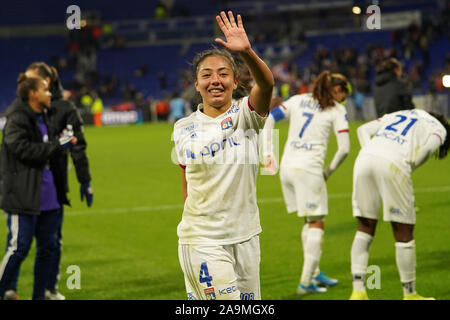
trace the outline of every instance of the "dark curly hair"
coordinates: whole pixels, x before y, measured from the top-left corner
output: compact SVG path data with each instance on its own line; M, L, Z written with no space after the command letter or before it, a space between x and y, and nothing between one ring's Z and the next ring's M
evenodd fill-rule
M432 112L428 113L433 116L435 118L443 125L447 132L445 141L444 142L440 147L438 151L437 156L439 159L443 159L447 156L450 145L449 134L450 136L450 125L444 115Z

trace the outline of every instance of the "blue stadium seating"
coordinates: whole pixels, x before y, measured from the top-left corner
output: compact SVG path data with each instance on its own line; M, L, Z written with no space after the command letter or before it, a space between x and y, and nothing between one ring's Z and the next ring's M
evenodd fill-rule
M166 92L170 93L177 88L179 79L179 71L188 68L191 61L196 52L209 48L213 43L192 44L184 55L180 55L182 44L159 46L133 47L120 50L114 49L100 50L97 61L98 71L102 74L117 74L122 83L127 80L146 96L150 95L156 98L162 98L165 92L159 87L158 74L163 71L167 77L167 85ZM0 39L0 56L2 75L0 79L0 112L2 112L13 99L15 95L17 74L21 72L33 61L48 61L53 54L63 55L67 54L63 51L65 39L60 36L42 38L26 38ZM390 32L386 31L363 32L325 35L308 37L309 48L296 61L301 72L312 61L314 52L322 44L329 49L353 46L363 50L368 43L379 43L386 47L391 47ZM426 89L427 80L430 72L443 67L446 53L450 51L449 41L443 36L430 45L431 62L426 76L422 81L423 89ZM142 77L135 77L134 72L143 63L147 63L149 73ZM121 101L120 86L115 97L105 100L105 105ZM63 81L70 81L73 77L73 72L64 72L60 74ZM259 52L263 52L264 44L255 45Z

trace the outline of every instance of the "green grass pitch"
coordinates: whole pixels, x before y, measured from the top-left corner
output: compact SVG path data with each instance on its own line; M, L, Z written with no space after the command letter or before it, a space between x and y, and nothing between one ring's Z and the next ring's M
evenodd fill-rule
M66 207L64 221L64 245L61 269L60 290L69 299L142 299L161 300L186 299L183 275L178 261L176 228L181 218L182 206L180 168L171 162L170 156L173 145L171 138L172 126L164 123L115 127L85 127L95 196L93 207L88 209L85 203L80 202L78 185L73 167L69 170L72 207ZM351 210L352 169L359 147L355 130L360 123L351 123L351 152L347 159L328 181L329 214L326 220L321 267L329 276L339 279L340 283L325 294L299 297L294 293L300 277L302 262L300 235L303 221L294 214L288 216L282 197L279 176L259 176L257 186L262 228L261 241L261 290L263 299L285 300L292 299L348 299L351 292L350 250L357 225ZM413 174L416 202L419 209L415 231L417 260L417 286L419 294L444 299L450 299L450 279L449 275L450 253L448 229L450 225L450 159L442 161L431 159ZM381 271L381 289L367 290L371 299L401 299L402 291L395 263L394 241L390 225L380 220L368 264L379 266ZM31 298L34 253L33 248L22 266L19 282L19 295L22 300ZM67 284L71 279L66 269L72 265L79 266L81 273L81 289L69 289ZM7 233L5 214L0 216L0 248L4 248ZM286 138L288 123L281 123L276 126L280 130L281 148ZM331 136L327 159L327 164L336 150L335 137Z

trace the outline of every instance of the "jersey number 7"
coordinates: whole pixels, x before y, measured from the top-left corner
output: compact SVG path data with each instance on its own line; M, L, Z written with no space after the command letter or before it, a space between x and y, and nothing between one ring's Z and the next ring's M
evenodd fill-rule
M301 139L304 133L304 132L312 120L314 115L315 114L304 112L303 112L302 116L306 117L306 120L299 134L299 136Z

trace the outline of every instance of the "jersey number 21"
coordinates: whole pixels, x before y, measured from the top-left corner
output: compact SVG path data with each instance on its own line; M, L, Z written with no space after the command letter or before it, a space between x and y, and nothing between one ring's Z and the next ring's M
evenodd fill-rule
M395 116L400 118L400 120L389 125L384 129L387 130L396 132L399 130L395 127L408 119L408 117L407 117L403 115L397 115ZM402 136L405 136L410 129L418 119L416 118L411 118L408 120L410 120L406 127L405 127L401 133Z

